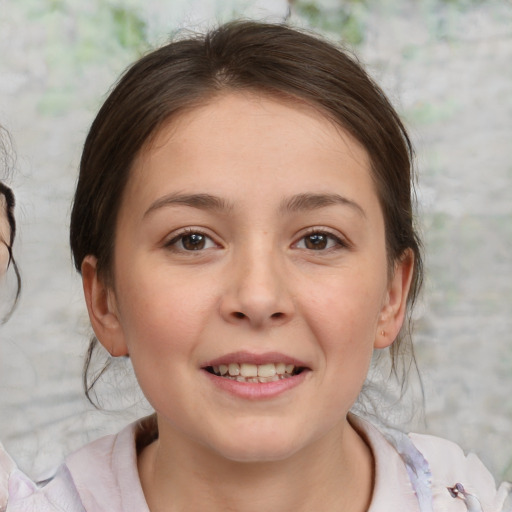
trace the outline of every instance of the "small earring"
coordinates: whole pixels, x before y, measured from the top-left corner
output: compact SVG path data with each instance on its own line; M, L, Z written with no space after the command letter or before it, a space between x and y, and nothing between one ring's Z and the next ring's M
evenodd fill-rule
M380 332L381 336L386 336L386 332L383 330Z

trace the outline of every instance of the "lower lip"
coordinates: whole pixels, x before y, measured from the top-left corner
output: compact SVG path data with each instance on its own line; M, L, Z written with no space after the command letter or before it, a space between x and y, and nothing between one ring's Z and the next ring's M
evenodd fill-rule
M203 369L203 372L210 380L214 385L224 391L241 398L253 400L262 400L276 397L301 384L307 376L308 370L303 370L300 374L290 377L284 378L274 382L261 383L241 382L217 376Z

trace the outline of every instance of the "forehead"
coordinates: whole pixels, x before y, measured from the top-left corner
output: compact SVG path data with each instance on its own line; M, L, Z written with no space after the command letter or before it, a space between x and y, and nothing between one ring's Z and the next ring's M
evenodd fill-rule
M208 160L212 171L222 174L222 167L227 160L241 168L274 165L276 171L284 165L286 158L297 161L303 156L307 161L336 157L346 161L348 155L367 171L371 170L369 157L365 149L344 129L329 118L324 112L302 100L265 94L252 91L222 93L193 108L189 108L162 125L151 137L140 152L132 169L146 171L165 160L173 162L186 158L189 169ZM317 163L312 163L311 171ZM311 151L313 145L316 151Z
M224 204L222 210L229 211L233 224L278 226L287 221L281 214L287 212L289 221L301 212L316 210L321 207L318 202L311 208L286 208L299 197L342 197L346 205L352 203L356 209L343 209L356 215L358 210L369 224L379 230L383 224L382 211L371 173L370 161L367 152L352 136L309 105L287 101L279 101L272 97L250 94L231 93L217 97L207 103L187 111L161 127L133 165L123 196L116 229L129 226L143 226L148 213L155 210L155 205L184 203L168 198L208 196L216 198L216 204Z
M250 212L253 221L263 223L274 212L279 212L292 198L306 194L319 196L338 195L355 204L372 218L371 224L379 225L383 223L381 206L372 176L369 156L366 151L352 136L313 107L303 102L283 101L272 96L239 92L220 95L175 117L159 129L134 162L122 197L116 229L131 219L135 222L141 221L149 210L165 196L176 195L204 194L217 197L244 215Z

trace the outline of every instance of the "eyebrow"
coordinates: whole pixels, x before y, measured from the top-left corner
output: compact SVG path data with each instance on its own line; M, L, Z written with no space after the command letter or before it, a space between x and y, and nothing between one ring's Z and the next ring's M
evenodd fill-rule
M319 209L334 205L340 205L347 206L353 209L363 217L366 217L364 210L359 204L338 194L329 194L303 193L295 195L288 199L282 202L279 209L281 213L291 213ZM159 209L170 206L178 205L182 205L203 210L212 210L220 212L228 212L233 209L233 205L225 200L216 196L204 193L198 194L188 194L172 193L156 200L144 213L144 218Z
M334 205L341 205L350 207L363 217L366 217L364 209L357 203L345 197L334 193L328 194L304 193L294 196L282 203L280 209L283 213L303 211L319 209Z
M222 212L229 211L232 209L232 205L219 197L208 194L187 194L173 193L160 198L150 205L144 214L144 217L161 208L176 205L182 205L204 210L212 210Z

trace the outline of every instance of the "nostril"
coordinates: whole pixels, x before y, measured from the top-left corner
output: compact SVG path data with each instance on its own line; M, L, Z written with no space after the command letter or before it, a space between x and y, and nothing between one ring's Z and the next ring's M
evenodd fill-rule
M241 312L235 312L234 311L233 316L238 319L243 319L247 317L247 315ZM272 319L279 319L283 317L285 315L281 312L275 312L277 313L273 313L270 317Z

